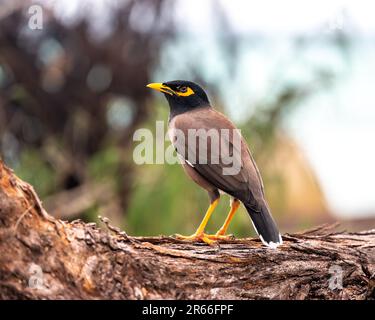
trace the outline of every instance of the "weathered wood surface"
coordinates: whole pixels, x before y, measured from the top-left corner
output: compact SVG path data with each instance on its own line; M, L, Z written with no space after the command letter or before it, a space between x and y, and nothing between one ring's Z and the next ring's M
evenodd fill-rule
M130 237L124 232L110 226L107 220L103 219L106 229L79 221L69 223L54 219L46 213L31 186L20 180L0 160L0 299L7 299L375 299L375 230L357 233L335 232L332 226L321 227L300 234L284 235L284 244L277 250L265 248L258 239L242 239L232 240L213 247L198 243L188 243L169 237ZM342 290L339 286L342 278Z

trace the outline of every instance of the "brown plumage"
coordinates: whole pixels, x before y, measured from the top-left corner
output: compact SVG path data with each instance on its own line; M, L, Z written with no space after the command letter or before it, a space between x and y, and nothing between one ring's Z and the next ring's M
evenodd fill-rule
M226 239L225 233L230 221L239 205L238 199L244 204L263 243L271 247L276 247L283 242L271 214L265 198L263 183L258 169L245 141L231 121L221 113L213 109L210 105L207 96L199 86L191 82L183 81L174 81L165 83L148 85L154 89L164 92L171 109L169 125L170 138L180 157L185 171L189 177L208 192L211 203L204 220L196 233L189 237L179 237L192 240L200 239L210 244L214 240ZM219 191L225 192L233 197L232 207L227 219L223 226L216 235L212 236L204 234L204 228L220 196ZM202 134L206 134L207 140L200 141L201 135L192 136L188 133L198 129ZM235 162L239 165L233 174L224 174L225 170L231 167ZM214 143L216 138L206 133L217 134L219 144ZM199 156L208 154L207 161L203 161ZM229 148L229 153L225 154L223 144ZM182 133L185 139L178 139L178 134ZM229 134L221 134L224 130ZM191 138L196 139L193 144ZM190 94L186 95L188 89Z

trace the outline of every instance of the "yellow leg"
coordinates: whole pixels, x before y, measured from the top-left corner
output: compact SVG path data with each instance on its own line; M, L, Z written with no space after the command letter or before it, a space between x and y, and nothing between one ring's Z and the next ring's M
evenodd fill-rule
M176 237L183 240L195 241L200 240L208 244L210 244L214 243L214 241L208 238L206 234L204 234L204 231L207 224L213 212L217 206L219 201L219 199L217 199L213 202L212 202L207 210L205 215L203 219L198 228L194 234L190 236L184 236L177 234Z
M236 199L235 198L231 204L231 209L224 223L220 229L219 229L215 235L208 235L209 238L214 240L218 240L222 239L223 240L230 239L231 237L232 236L227 236L225 235L231 221L234 216L235 213L238 209L240 205L240 204L239 200Z
M213 212L217 206L219 201L219 199L217 199L212 203L210 204L209 208L208 208L204 217L201 223L195 233L198 234L203 233L208 222Z

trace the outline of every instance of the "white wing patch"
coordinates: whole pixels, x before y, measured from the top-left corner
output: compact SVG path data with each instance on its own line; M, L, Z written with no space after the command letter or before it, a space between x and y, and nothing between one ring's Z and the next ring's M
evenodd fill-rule
M194 165L189 161L185 159L184 159L186 163L190 166L194 168Z

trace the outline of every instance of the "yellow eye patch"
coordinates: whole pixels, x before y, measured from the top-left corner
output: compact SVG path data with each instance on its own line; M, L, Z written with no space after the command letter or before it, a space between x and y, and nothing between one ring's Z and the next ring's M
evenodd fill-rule
M148 87L155 90L171 95L184 96L184 97L189 96L195 93L190 87L185 86L176 88L176 90L174 90L168 86L163 84L164 83L151 83L146 86Z
M194 94L194 92L190 87L186 87L186 91L184 92L180 92L182 91L175 90L174 93L179 96L189 96L193 94Z

